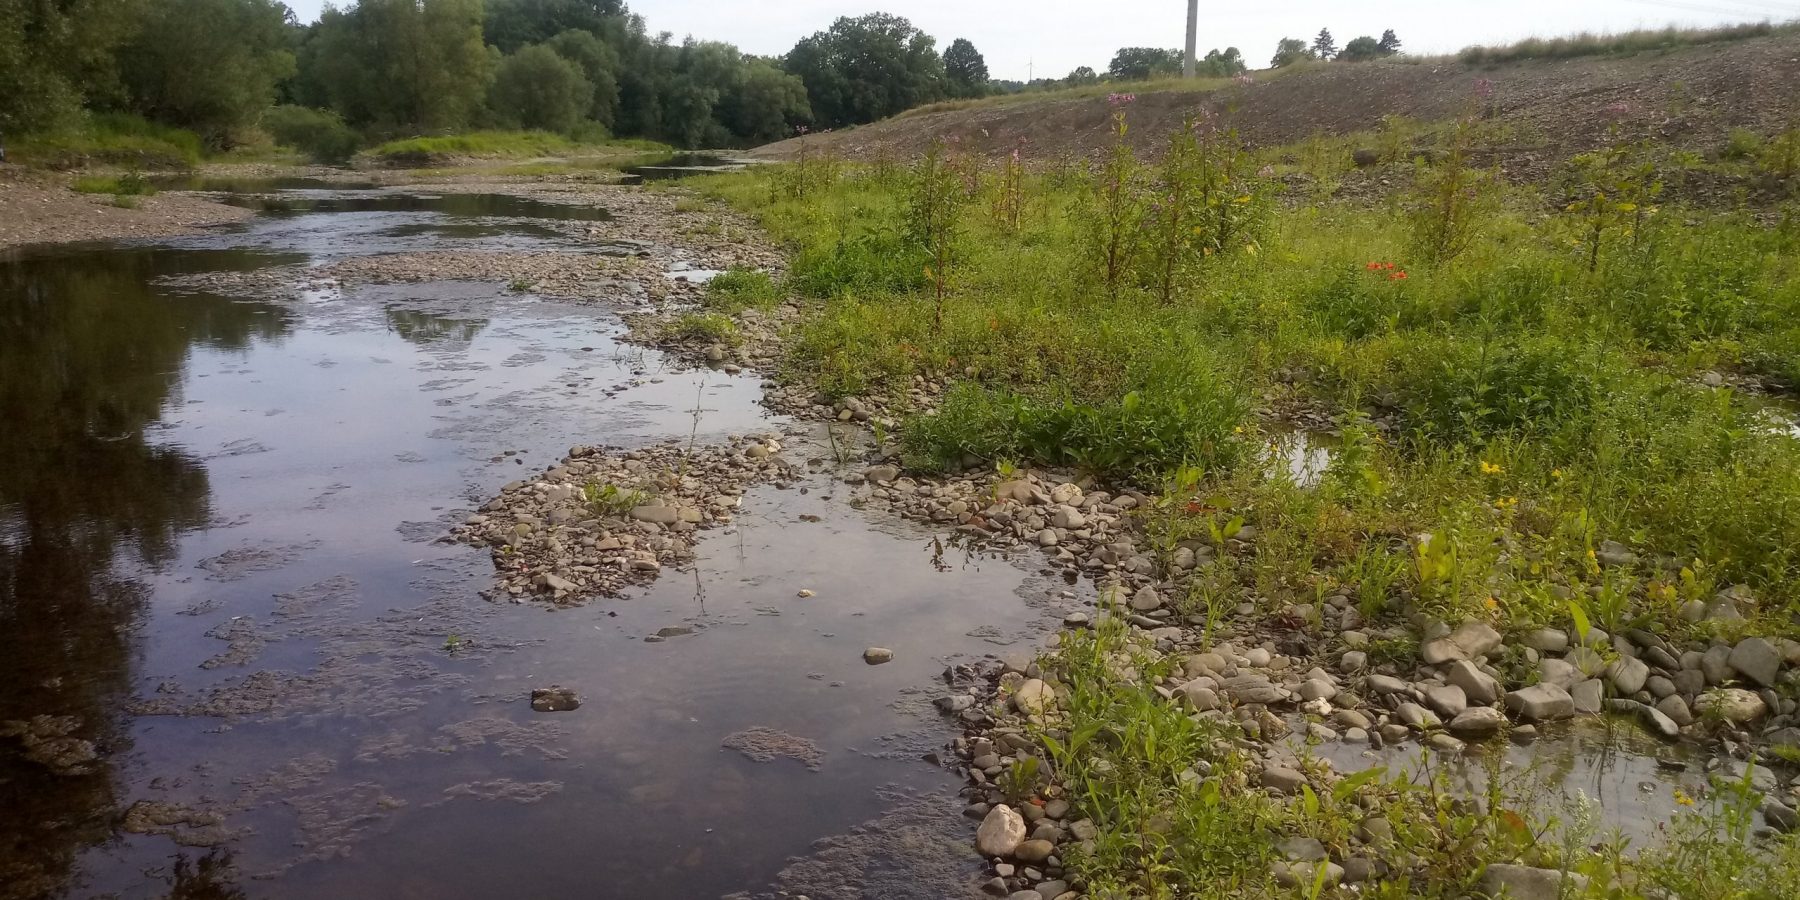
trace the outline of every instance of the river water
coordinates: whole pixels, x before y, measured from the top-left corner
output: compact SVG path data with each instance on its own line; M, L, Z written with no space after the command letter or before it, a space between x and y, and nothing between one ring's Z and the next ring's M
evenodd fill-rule
M759 408L756 378L673 368L659 354L628 345L606 299L578 304L459 281L317 291L273 301L173 287L163 279L423 249L588 251L558 220L606 221L605 210L501 197L302 187L243 226L153 245L98 245L25 251L0 261L0 722L22 723L0 741L0 896L711 898L809 884L851 885L889 897L948 897L976 870L954 809L954 778L919 759L947 735L927 703L946 663L1017 648L1058 588L1008 561L945 554L925 530L851 509L829 452ZM560 610L485 598L492 570L485 553L434 539L510 481L555 462L572 445L714 440L751 430L783 430L812 475L751 491L738 524L701 542L697 564L626 597ZM533 713L529 690L552 683L575 689L585 702L571 713ZM722 745L750 728L789 754L758 761ZM894 648L895 662L868 667L860 657L869 644ZM944 832L896 816L924 804ZM94 747L46 762L63 737ZM648 643L644 636L680 624L696 633Z

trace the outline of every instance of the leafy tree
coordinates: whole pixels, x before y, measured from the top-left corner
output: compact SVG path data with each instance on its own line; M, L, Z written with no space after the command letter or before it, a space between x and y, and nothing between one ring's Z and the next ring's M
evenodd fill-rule
M1397 55L1401 49L1401 42L1393 29L1385 29L1378 42L1378 48L1382 57L1391 57Z
M945 67L934 47L935 41L904 18L881 12L853 18L841 17L829 29L800 40L784 59L785 69L799 77L805 85L817 123L830 127L873 121L945 96Z
M1305 41L1295 38L1283 38L1278 42L1278 46L1271 62L1271 66L1277 68L1286 66L1314 58L1312 53Z
M1154 77L1179 73L1183 66L1182 53L1178 50L1144 47L1127 47L1118 49L1110 63L1108 72L1113 78L1123 80L1146 80Z
M337 109L349 123L388 129L451 129L469 126L483 105L494 61L482 41L482 0L361 0L344 11L326 7L303 55L304 84L300 93L309 104Z
M66 123L76 116L85 102L113 97L118 85L113 51L129 35L133 0L0 0L0 130L18 132L42 130Z
M1334 38L1328 28L1321 28L1311 46L1311 52L1315 58L1326 60L1333 60L1338 54L1338 49Z
M489 92L490 108L497 119L505 124L568 134L586 117L592 106L593 88L579 66L544 45L530 45L522 48L500 64Z
M953 40L944 53L943 59L946 72L948 92L955 97L979 97L988 92L989 73L983 57L969 40L962 38Z
M268 110L258 123L280 145L301 150L318 162L333 164L345 162L354 154L359 143L358 137L335 112L290 105L281 105Z
M276 100L277 85L295 73L295 59L290 47L291 11L277 0L152 0L143 8L135 36L119 52L120 65L134 108L147 117L196 131L208 145L218 149L232 144L234 132L250 124Z
M745 63L742 75L733 91L722 98L717 113L723 124L736 136L751 144L763 143L792 135L794 126L811 120L811 112L804 84L797 77L782 70L775 61L752 57Z
M1099 83L1101 77L1089 66L1080 66L1071 71L1062 81L1070 86L1077 86L1095 84Z
M1248 72L1248 67L1237 47L1229 47L1222 52L1216 48L1209 51L1197 67L1198 74L1215 77L1231 77Z
M571 30L579 30L599 34L607 33L626 13L624 0L490 0L484 19L484 41L510 54L525 45L548 42L552 37Z
M1360 62L1379 58L1383 55L1380 49L1378 41L1372 37L1364 35L1352 39L1343 49L1337 59L1352 62Z
M617 51L590 31L571 29L562 32L553 37L544 45L579 68L592 88L592 102L586 116L610 129L615 126L620 98L620 92L617 73L621 65Z

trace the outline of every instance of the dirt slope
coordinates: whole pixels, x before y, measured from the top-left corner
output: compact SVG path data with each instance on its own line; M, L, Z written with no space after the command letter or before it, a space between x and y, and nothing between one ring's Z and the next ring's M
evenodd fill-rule
M1491 81L1493 117L1511 128L1507 168L1532 170L1595 146L1613 120L1631 134L1648 136L1702 152L1716 152L1732 128L1748 128L1767 135L1793 124L1800 115L1800 35L1787 34L1658 53L1473 67L1455 61L1366 63L1325 66L1210 92L1168 91L1140 94L1131 108L1131 139L1152 154L1170 131L1203 110L1224 114L1253 146L1281 145L1303 140L1315 133L1344 134L1375 129L1384 115L1395 114L1429 122L1451 118L1478 107L1476 80ZM812 151L829 147L847 158L906 158L918 154L935 135L956 136L963 145L990 156L1008 152L1023 138L1028 156L1043 161L1085 155L1108 141L1109 106L1105 96L1066 99L1048 98L952 110L906 114L865 126L806 137ZM754 149L752 157L790 159L800 144L792 139Z

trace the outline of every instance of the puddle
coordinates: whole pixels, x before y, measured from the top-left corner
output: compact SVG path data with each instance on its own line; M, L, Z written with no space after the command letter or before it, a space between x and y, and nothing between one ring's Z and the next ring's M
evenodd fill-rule
M224 202L273 214L342 213L436 213L456 217L513 217L562 221L602 221L612 219L611 213L601 207L556 203L528 197L495 194L457 193L440 194L394 191L372 191L361 193L334 189L317 192L284 192L277 194L233 194L224 198Z
M1275 433L1261 450L1260 459L1271 476L1279 474L1291 479L1297 486L1310 487L1319 483L1331 464L1339 440L1327 432L1295 431Z
M343 181L331 179L308 177L230 177L190 175L152 176L149 181L161 190L236 193L254 193L302 190L368 190L380 186L374 181Z
M944 738L930 688L947 662L1004 650L1033 628L1033 604L1063 586L1030 581L1008 560L957 557L921 527L873 520L848 505L828 447L796 433L785 452L810 475L749 491L736 524L699 544L697 564L629 597L559 611L484 599L493 571L487 553L433 540L510 481L555 462L572 445L705 441L775 426L757 404L758 379L673 369L658 353L620 343L621 326L594 310L466 282L351 288L306 302L276 303L160 287L163 276L258 269L396 249L556 241L525 230L459 233L449 198L342 198L159 246L67 248L0 261L0 455L0 620L12 649L0 656L0 723L44 715L93 748L94 761L57 773L0 737L0 791L14 838L0 846L0 897L155 896L205 883L257 897L590 895L672 900L763 891L819 842L881 816L901 795L944 806L955 779L918 761ZM933 884L974 874L962 821L941 821ZM574 690L582 705L568 712L532 712L530 690L554 685ZM819 859L804 869L813 884L853 883L860 874ZM467 209L478 229L507 205L482 199ZM894 648L895 661L871 668L861 658L868 645ZM904 884L905 856L882 859L885 877Z
M675 179L700 174L742 170L751 164L747 161L716 154L694 153L684 153L627 166L622 169L624 175L644 181Z

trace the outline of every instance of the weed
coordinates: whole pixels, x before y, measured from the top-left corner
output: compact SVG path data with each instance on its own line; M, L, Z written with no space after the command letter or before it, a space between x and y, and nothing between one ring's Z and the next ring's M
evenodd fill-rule
M747 308L770 309L780 301L780 291L774 281L766 272L744 267L732 267L714 276L706 284L703 303L709 308L729 315Z
M583 501L599 515L616 518L626 516L633 508L645 504L649 498L647 494L635 489L622 489L615 484L589 481L582 488Z
M669 324L667 334L677 341L732 345L739 343L742 339L734 322L726 316L715 313L684 313Z

